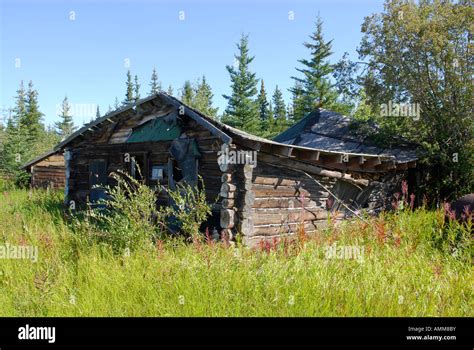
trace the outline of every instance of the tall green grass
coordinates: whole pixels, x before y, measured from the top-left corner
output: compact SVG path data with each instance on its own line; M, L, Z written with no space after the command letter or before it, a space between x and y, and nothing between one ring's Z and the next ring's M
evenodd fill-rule
M368 219L369 223L357 220L348 221L339 226L330 225L315 236L306 237L303 231L296 240L267 245L254 249L206 240L187 241L177 238L146 240L130 250L118 251L105 241L92 241L85 238L83 230L96 230L94 226L79 228L63 217L61 195L56 192L13 190L0 194L0 244L38 245L40 257L36 263L29 260L0 259L0 316L473 316L473 272L471 262L470 228L450 227L444 220L443 212L420 208L413 212L405 210ZM328 259L325 252L326 246L333 244L364 247L363 263L350 259Z

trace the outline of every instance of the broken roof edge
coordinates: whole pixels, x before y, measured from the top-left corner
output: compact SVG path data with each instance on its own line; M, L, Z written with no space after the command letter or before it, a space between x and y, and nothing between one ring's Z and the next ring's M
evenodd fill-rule
M366 146L377 148L380 153L359 154L366 157L373 156L389 156L394 157L396 164L412 164L419 160L419 156L416 145L403 139L394 137L394 140L401 141L401 143L384 146L377 145L369 140L367 135L361 134L359 136L363 137L363 140L358 140L355 134L341 136L327 132L319 132L311 130L313 126L320 122L321 113L324 112L336 115L342 120L347 120L351 123L356 123L361 122L356 120L353 116L347 115L322 108L319 108L314 111L309 113L294 125L273 138L274 141L285 143L289 145L297 146L297 144L293 144L295 138L306 131L307 133L344 142L356 142ZM401 152L411 152L411 156L400 157L395 154ZM308 147L319 151L330 152L329 148L318 148ZM354 152L348 152L339 150L338 153L351 154L358 154ZM369 122L369 125L377 129L377 125ZM318 119L314 122L316 115Z

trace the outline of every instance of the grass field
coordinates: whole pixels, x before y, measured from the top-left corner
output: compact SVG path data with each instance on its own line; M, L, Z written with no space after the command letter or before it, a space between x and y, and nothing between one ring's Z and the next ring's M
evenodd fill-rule
M131 250L116 252L107 243L91 242L71 222L63 218L60 194L41 191L11 190L0 193L0 246L38 246L38 258L36 262L26 259L0 259L0 316L473 316L473 274L469 228L461 232L460 227L445 223L443 211L429 211L421 208L413 212L406 210L369 219L369 224L354 219L336 227L332 225L312 238L303 234L295 241L253 249L203 241L187 243L177 239L148 240ZM327 247L357 247L360 259L327 257Z

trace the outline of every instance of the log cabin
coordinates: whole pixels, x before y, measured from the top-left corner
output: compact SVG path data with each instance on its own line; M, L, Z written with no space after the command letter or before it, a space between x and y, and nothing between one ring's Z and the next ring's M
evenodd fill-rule
M337 221L353 214L356 209L365 207L375 197L385 195L373 184L388 173L405 169L414 163L398 163L393 155L335 151L282 143L255 136L226 125L186 105L168 94L160 92L112 112L84 126L55 147L54 152L64 152L66 172L65 203L79 205L96 202L105 195L102 185L113 184L110 174L118 170L124 170L147 185L153 187L175 188L178 183L197 184L198 174L203 180L207 199L212 205L212 214L207 224L210 230L216 230L222 238L234 240L238 237L245 245L254 246L262 241L295 234L302 226L308 234L316 231L326 223L329 215ZM160 191L158 205L170 205L170 200L165 191Z
M52 150L45 153L25 164L19 168L26 171L31 174L30 183L31 187L36 188L42 188L63 189L65 186L66 175L65 177L65 164L63 155L61 151L56 151Z

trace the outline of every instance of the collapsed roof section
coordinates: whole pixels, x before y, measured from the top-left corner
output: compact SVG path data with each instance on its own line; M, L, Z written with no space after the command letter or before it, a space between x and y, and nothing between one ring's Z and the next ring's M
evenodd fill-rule
M274 138L275 141L287 144L331 151L335 151L345 153L358 153L369 154L373 156L386 155L394 157L397 168L411 167L415 166L418 158L416 151L407 147L384 148L376 146L374 143L369 141L366 136L356 130L352 125L354 121L353 118L342 115L338 113L322 109L320 109L309 114L299 122Z

